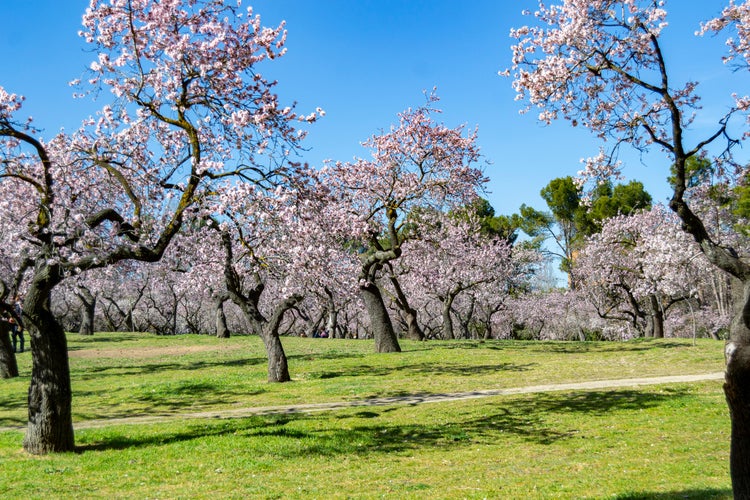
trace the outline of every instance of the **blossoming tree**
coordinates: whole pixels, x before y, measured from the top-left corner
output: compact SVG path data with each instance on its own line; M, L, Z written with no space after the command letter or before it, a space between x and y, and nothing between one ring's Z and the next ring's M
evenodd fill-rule
M264 28L252 11L220 0L193 0L158 2L143 0L92 0L83 18L83 36L98 56L90 67L92 75L84 88L110 90L112 100L73 134L61 133L47 140L21 113L23 98L0 87L0 183L11 184L16 194L11 202L25 204L27 209L17 221L19 248L33 258L23 304L23 318L31 337L33 365L29 395L29 422L23 448L35 454L75 449L71 412L71 390L65 334L50 310L50 293L61 281L82 271L109 266L127 259L159 261L192 210L214 195L215 182L232 177L239 181L268 182L283 167L284 151L294 148L301 137L294 125L298 120L315 121L315 113L299 118L292 108L280 106L272 84L258 72L263 62L284 55L284 27ZM279 153L280 162L255 161L262 151Z
M223 257L217 263L210 250L198 259L198 267L208 268L208 275L203 282L210 282L213 276L222 276L229 297L242 311L248 323L264 342L268 360L268 380L272 382L285 382L291 380L286 357L279 335L279 330L286 312L300 303L311 291L336 290L342 288L355 289L356 261L342 244L349 232L358 224L350 212L340 210L323 185L315 180L311 171L309 178L301 175L290 181L290 185L270 191L261 190L252 185L240 184L224 189L220 199L226 219L214 218L207 229L213 229L220 240L217 246L223 249ZM210 269L218 264L220 269L218 273ZM212 235L208 233L206 240L210 241ZM272 284L271 293L266 293Z
M352 163L337 163L329 167L327 173L329 183L338 197L349 202L351 209L369 227L364 239L360 234L352 235L362 241L361 266L359 274L360 293L368 313L377 352L398 352L400 347L378 284L383 266L399 258L408 233L404 231L408 213L419 207L442 209L465 204L476 197L477 190L485 181L481 171L474 166L479 157L475 133L464 135L463 127L449 128L433 121L433 114L439 112L431 106L439 99L433 94L428 95L428 104L415 109L409 109L399 114L399 122L387 132L373 136L363 145L372 149L371 160L359 159Z
M471 214L463 218L453 214L431 214L430 220L420 232L420 238L403 243L404 255L399 261L399 267L414 295L420 292L438 299L441 307L442 330L441 335L443 339L454 339L455 335L452 316L455 302L459 296L485 286L494 285L494 294L501 295L507 291L507 282L513 279L515 274L522 274L522 268L527 267L518 264L521 255L526 253L519 249L514 250L504 237L482 235L480 228L480 221Z
M702 284L701 279L711 276L710 264L690 236L681 230L676 216L660 204L648 211L643 211L630 215L622 215L605 220L601 232L593 235L587 240L575 263L581 282L581 291L589 300L602 318L627 323L642 335L659 338L665 337L665 319L670 310L683 302L697 297Z
M726 348L727 362L725 389L732 419L731 471L735 496L743 498L750 497L750 267L733 249L717 243L685 197L689 175L686 165L691 158L703 156L711 148L727 173L742 176L744 167L732 164L731 148L736 142L730 135L729 127L731 115L747 110L749 99L738 96L734 105L712 130L697 140L687 133L699 108L698 84L692 81L677 83L669 69L661 35L667 24L667 13L662 0L563 0L551 5L540 3L533 24L512 30L511 36L518 41L513 47L513 82L517 98L540 110L539 119L546 123L561 118L590 129L602 139L614 139L614 147L587 161L584 177L606 179L617 174L616 152L619 145L628 144L640 150L656 149L663 152L673 166L672 194L669 206L679 216L685 230L691 234L711 263L739 280L743 289ZM734 30L738 36L729 41L730 57L748 58L747 41L750 2L731 2L719 18L704 25L704 30Z

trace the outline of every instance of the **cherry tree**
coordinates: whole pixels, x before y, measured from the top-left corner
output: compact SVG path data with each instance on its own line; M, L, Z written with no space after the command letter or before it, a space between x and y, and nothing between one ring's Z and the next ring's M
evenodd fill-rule
M285 27L266 28L252 11L220 0L190 0L165 2L92 0L83 18L82 34L97 57L90 67L91 79L80 84L83 95L106 96L109 89L111 101L73 133L61 133L47 140L21 113L23 98L0 87L0 183L14 186L12 202L24 204L23 217L16 219L21 250L33 258L23 305L23 317L31 337L33 365L29 396L29 421L23 448L34 454L74 450L70 380L65 333L50 311L50 293L63 279L87 270L109 266L124 260L158 261L185 222L190 210L214 196L217 182L231 178L253 182L269 182L288 164L283 160L303 136L294 125L299 121L314 121L318 115L298 116L292 107L281 107L272 84L258 72L263 63L284 54ZM268 161L269 153L280 161Z
M732 161L731 148L737 141L730 136L729 124L731 116L747 110L747 99L737 96L734 105L710 132L697 140L687 133L700 108L696 82L672 80L661 36L667 25L667 13L661 0L564 0L553 5L539 4L534 24L512 30L511 36L518 41L513 47L513 77L518 99L540 110L539 119L547 123L560 118L588 128L601 138L614 140L614 146L587 161L583 178L607 179L618 175L617 150L624 143L640 150L657 150L663 152L673 166L672 196L668 206L679 216L685 230L690 233L713 265L738 279L743 289L730 330L730 339L726 346L727 364L725 389L732 419L731 469L734 492L737 497L750 497L750 383L750 313L750 265L732 249L717 243L711 236L704 221L692 208L686 195L689 172L686 166L690 159L704 155L709 150L716 150L721 155L714 160L726 173L743 177L744 167ZM730 57L746 57L747 10L750 2L732 2L719 18L704 25L703 31L726 29L736 31L740 36L729 41Z
M330 185L338 197L349 202L351 209L367 227L366 233L352 233L352 238L361 241L363 250L360 256L359 289L368 314L377 352L399 352L400 347L379 286L382 268L402 255L402 244L409 236L406 230L407 215L418 208L442 209L466 204L473 199L485 180L480 170L473 166L480 159L476 141L476 132L464 135L464 127L449 128L432 120L438 111L431 106L439 99L433 94L429 94L427 104L415 109L409 109L399 114L399 121L389 131L373 136L362 145L372 150L371 160L359 159L353 162L329 165L325 172Z

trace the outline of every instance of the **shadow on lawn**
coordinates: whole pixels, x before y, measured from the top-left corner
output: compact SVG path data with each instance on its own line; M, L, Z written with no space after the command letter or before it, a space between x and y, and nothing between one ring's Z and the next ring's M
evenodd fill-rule
M416 376L420 376L434 374L460 376L470 376L482 373L503 372L524 372L532 369L537 363L518 364L514 363L496 363L481 365L446 364L429 362L397 366L383 366L361 365L342 370L332 371L310 372L309 378L329 379L341 377L376 376L387 375L399 372L411 372Z
M307 361L326 360L349 359L357 359L365 357L366 355L362 353L337 351L322 351L318 352L301 354L291 354L287 356L288 360L302 360Z
M266 357L257 357L255 358L248 358L208 361L199 361L183 363L170 362L170 363L157 362L151 363L143 362L142 364L131 366L121 363L114 364L107 366L95 366L87 367L85 372L78 372L73 375L78 380L100 379L103 377L110 377L133 376L164 373L168 371L186 371L201 370L222 367L243 367L259 365L267 363Z
M81 451L120 449L165 445L212 436L228 436L237 446L259 454L267 453L266 438L275 438L274 455L278 457L360 455L434 449L471 444L491 444L512 434L531 443L547 445L566 440L580 438L581 429L556 427L554 415L575 412L596 416L617 410L637 410L657 406L689 396L683 389L670 389L660 393L641 392L632 390L537 394L513 399L509 402L489 406L480 418L463 418L459 415L445 420L403 424L377 421L388 413L408 410L409 405L360 408L356 411L343 411L333 416L326 414L287 413L216 421L204 420L175 431L151 427L134 435L111 435L100 437L98 441L81 446ZM330 426L331 419L339 420L342 425ZM410 422L413 418L407 414L404 419Z
M714 489L688 490L659 493L637 492L627 493L614 497L615 500L673 500L696 499L704 500L719 499L732 499L732 489Z
M570 341L525 341L503 340L461 340L439 343L439 349L474 349L503 351L508 350L518 351L525 350L536 352L569 353L604 352L634 352L658 349L672 349L679 348L692 349L693 347L690 343L671 340L657 339L635 339L630 341L618 342L608 342L594 341L590 342Z
M245 388L233 390L221 381L209 382L184 380L151 387L144 387L140 391L128 388L129 399L125 401L120 409L111 405L104 405L101 413L90 412L86 413L79 412L75 419L85 421L135 417L142 416L166 415L200 411L195 405L205 408L215 407L235 402L248 397L265 393L265 389L249 391ZM105 396L113 390L104 389L100 391L79 391L77 395L89 397Z

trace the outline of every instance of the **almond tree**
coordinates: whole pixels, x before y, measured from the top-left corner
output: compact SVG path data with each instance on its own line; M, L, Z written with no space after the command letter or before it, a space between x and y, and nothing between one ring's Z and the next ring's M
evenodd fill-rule
M643 335L662 339L665 335L665 320L672 307L697 297L702 284L700 279L710 276L711 270L710 265L690 235L681 231L676 215L669 213L665 207L658 205L651 210L606 219L601 231L588 239L575 262L576 269L581 279L581 292L587 296L601 318L624 322Z
M513 250L505 238L484 236L480 231L480 221L470 215L464 219L455 215L433 214L420 232L420 238L403 243L404 254L399 263L400 271L408 280L409 287L415 295L419 290L438 299L441 306L442 328L442 339L455 339L452 317L454 302L460 295L485 285L498 284L494 292L502 295L504 285L511 280L513 274L520 271L514 261Z
M287 312L298 305L313 291L349 289L351 294L355 288L356 266L354 256L344 248L345 239L360 224L346 208L329 197L328 190L316 180L313 172L308 172L308 176L299 175L289 179L287 186L268 191L247 183L228 186L223 189L215 212L220 215L212 218L200 232L203 245L194 248L192 254L193 267L188 274L193 287L198 282L218 290L217 278L221 277L228 296L242 311L253 332L262 338L268 359L268 381L285 382L291 380L286 357L280 337L280 328Z
M690 159L704 155L710 148L722 156L716 159L727 173L741 177L745 169L732 163L731 148L737 142L730 137L728 127L732 115L747 110L750 100L737 96L735 106L702 139L690 140L686 133L700 109L696 82L679 83L672 80L661 38L668 16L661 0L563 0L550 5L540 3L532 25L512 30L511 36L518 41L513 47L513 77L517 98L540 110L539 119L546 123L561 118L590 129L602 139L614 139L614 146L587 161L585 177L607 179L618 174L617 152L619 145L626 144L643 151L653 149L663 152L673 166L672 195L669 206L679 217L685 230L690 233L713 265L738 279L743 291L736 305L737 314L731 326L730 339L726 346L727 364L725 390L732 420L731 471L735 497L750 498L750 264L740 258L737 252L716 242L685 196L689 172L686 166ZM720 18L705 25L704 31L727 29L736 31L738 36L730 41L730 57L747 58L747 34L749 1L739 3L731 2Z
M64 278L129 259L153 262L159 260L185 222L190 210L214 196L217 180L232 178L254 182L269 182L283 165L257 157L263 152L277 153L280 159L300 138L293 124L300 119L314 122L316 114L298 117L291 107L280 106L272 85L258 72L259 64L284 54L284 27L263 28L259 16L220 0L180 0L161 2L142 0L92 1L83 18L82 34L98 58L90 66L91 78L81 86L95 95L112 97L95 118L86 119L80 129L71 134L61 133L47 140L20 114L23 98L0 87L0 183L11 183L16 193L12 202L26 204L23 218L17 219L20 246L33 260L23 304L23 318L31 337L33 365L29 395L29 421L23 448L34 455L75 449L71 412L71 390L65 333L50 311L50 293Z
M431 106L439 99L431 93L425 106L400 112L398 125L392 126L389 132L373 136L363 144L372 150L372 160L359 159L352 163L338 163L327 168L328 183L340 199L348 201L352 212L369 227L366 236L352 235L361 241L363 251L360 255L359 290L368 314L377 352L399 352L400 347L380 289L379 281L383 267L401 256L403 243L410 236L406 230L407 215L418 207L427 207L439 210L448 207L464 205L476 197L477 190L485 181L480 170L473 166L479 158L475 132L464 136L464 127L449 128L434 121L432 115L438 111Z

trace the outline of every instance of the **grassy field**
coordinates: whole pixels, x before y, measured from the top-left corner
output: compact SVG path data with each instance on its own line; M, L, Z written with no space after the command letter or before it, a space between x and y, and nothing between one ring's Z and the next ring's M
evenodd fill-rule
M231 419L180 419L179 414L256 407L357 400L376 397L469 391L595 380L715 372L723 369L723 345L717 342L672 340L619 343L458 342L402 342L403 354L374 354L372 341L284 338L293 383L268 385L262 345L257 337L235 337L226 341L204 336L159 337L143 334L97 334L93 337L69 336L78 453L33 457L22 452L22 430L0 430L0 498L601 498L634 499L731 498L728 470L729 421L720 381L618 389L529 394L416 405L398 404L309 413L282 413ZM23 427L31 356L19 354L20 378L0 381L0 427ZM159 423L85 427L86 422L146 415L176 416Z

